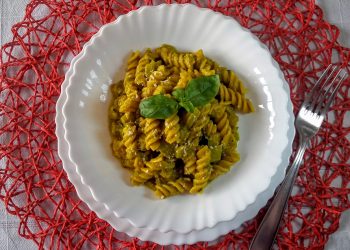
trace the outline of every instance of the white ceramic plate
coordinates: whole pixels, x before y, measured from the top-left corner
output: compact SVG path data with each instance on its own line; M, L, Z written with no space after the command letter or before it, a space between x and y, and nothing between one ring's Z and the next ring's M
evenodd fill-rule
M290 145L292 141L287 135L290 128L289 121L292 116L288 87L278 67L269 53L252 34L244 29L233 19L206 9L200 9L192 5L161 5L154 7L143 7L119 18L114 22L105 26L87 43L73 67L73 71L67 91L68 98L63 110L66 120L64 125L68 144L69 155L84 183L89 187L95 199L119 217L127 219L135 227L153 229L163 232L174 231L183 233L215 226L219 222L232 220L237 214L254 202L259 194L266 190L283 159L282 154ZM107 89L116 71L120 72L126 57L132 50L158 46L163 43L172 44L180 49L193 51L202 48L207 56L217 61L222 65L235 70L241 77L250 91L250 96L258 110L253 114L240 117L240 130L241 140L239 146L241 160L231 172L213 181L203 194L179 196L163 200L156 200L148 189L141 187L131 187L128 181L128 173L119 166L119 162L112 157L107 122ZM282 161L287 165L289 161Z
M63 104L66 102L66 89L68 85L68 80L72 73L72 67L79 56L78 56L71 61L71 66L66 75L65 80L61 87L61 96L57 102L56 111L56 133L58 140L58 152L65 170L69 179L75 187L79 197L86 202L90 209L96 212L97 215L108 222L117 230L125 233L132 237L136 237L144 241L152 241L164 245L175 244L179 245L184 244L192 244L201 241L210 241L219 237L240 226L241 223L254 217L257 213L266 203L273 193L278 184L283 180L286 164L282 163L278 168L276 174L272 177L270 185L265 191L259 194L255 202L247 207L244 211L239 212L233 220L219 223L214 228L208 228L198 231L195 230L187 234L181 234L174 232L162 233L156 230L151 230L140 228L135 228L126 220L116 216L102 204L98 203L93 197L88 187L81 182L81 178L77 173L75 168L68 155L68 144L64 138L64 130L63 126L64 118L62 111ZM282 156L284 162L288 161L291 150L291 146L287 147ZM294 130L289 128L288 137L292 139L294 136ZM293 128L293 120L292 117L289 121L290 128Z

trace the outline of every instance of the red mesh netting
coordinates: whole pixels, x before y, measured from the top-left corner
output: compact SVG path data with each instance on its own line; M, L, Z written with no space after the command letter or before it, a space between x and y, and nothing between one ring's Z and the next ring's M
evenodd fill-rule
M10 213L20 217L19 235L32 240L41 248L46 244L54 248L119 248L126 247L138 249L146 249L157 245L125 237L121 239L108 223L98 218L77 196L74 188L67 178L57 154L57 140L55 134L55 105L60 92L60 87L72 56L77 55L83 46L98 29L102 25L112 21L120 15L145 4L156 4L151 0L144 1L130 0L32 0L26 8L24 20L12 27L13 40L2 48L0 100L0 140L3 142L0 147L0 156L4 165L0 171L0 196ZM347 65L350 57L350 50L342 47L336 42L339 32L337 28L324 21L321 9L315 5L314 1L272 0L214 0L206 2L197 0L180 2L192 2L197 5L204 6L234 17L244 26L248 28L266 44L279 64L291 89L291 96L296 112L303 98L303 94L332 60ZM350 110L349 86L350 82L346 81L338 95L319 136L312 141L312 147L306 152L304 165L301 169L297 183L296 194L289 200L289 209L284 218L284 224L279 232L277 243L280 248L323 248L330 234L337 230L341 212L350 207L349 197L350 191L349 186L350 174L348 170L350 151L349 145L350 119L345 119L346 112ZM260 211L258 217L246 223L237 231L222 237L215 247L223 249L232 244L238 249L246 249L265 211ZM208 243L199 243L188 248L197 249L206 247ZM39 15L44 8L46 14Z

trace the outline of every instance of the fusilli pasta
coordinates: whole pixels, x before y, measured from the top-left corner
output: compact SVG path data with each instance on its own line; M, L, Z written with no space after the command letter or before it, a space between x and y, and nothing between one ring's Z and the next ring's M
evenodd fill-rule
M205 56L202 49L194 53L188 52L180 52L171 45L163 45L155 50L147 49L143 54L139 51L132 52L127 61L125 77L120 81L114 80L111 86L112 100L108 110L109 128L112 139L111 147L114 156L121 160L122 166L132 172L130 181L134 185L144 185L154 191L159 198L163 198L184 193L198 193L203 191L210 181L229 171L234 164L239 161L239 154L237 150L237 144L239 140L237 112L248 113L255 111L252 103L246 96L247 90L241 81L234 72L223 67ZM199 77L211 76L217 74L220 78L220 86L216 96L205 104L188 109L180 109L175 113L163 119L142 117L140 110L140 103L147 98L157 95L164 95L172 98L173 92L182 91L193 81Z

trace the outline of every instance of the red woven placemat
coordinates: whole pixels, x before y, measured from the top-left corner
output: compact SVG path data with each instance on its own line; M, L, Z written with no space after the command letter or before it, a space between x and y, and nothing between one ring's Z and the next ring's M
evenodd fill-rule
M77 196L74 188L67 178L57 154L57 140L55 134L55 105L60 92L60 87L72 56L77 55L86 41L97 31L100 26L113 20L120 15L145 4L156 4L149 0L145 1L81 0L32 0L26 7L24 20L12 27L13 40L2 48L0 100L0 156L5 165L0 171L0 197L4 202L9 213L20 217L19 235L32 240L41 248L45 246L53 248L123 248L148 249L157 245L125 237L121 239L110 225L96 217ZM350 109L349 81L346 81L338 95L319 136L312 141L312 147L306 152L304 164L298 177L296 194L290 199L288 212L284 217L284 222L277 239L278 246L282 249L311 248L318 249L323 248L330 234L337 230L341 212L350 207L349 197L350 191L349 187L350 173L347 168L350 154L349 142L350 128L350 119L345 120L345 115ZM339 34L338 29L323 20L322 12L313 1L238 0L217 1L183 1L210 8L236 18L242 25L248 28L266 44L274 57L279 63L291 90L291 98L296 112L303 98L303 94L331 61L332 55L334 60L347 66L350 56L350 50L342 47L336 41ZM225 248L233 244L237 249L246 249L265 211L261 211L256 218L246 223L238 230L222 237L213 248ZM199 243L188 248L199 249L206 247L208 243ZM43 9L48 13L39 18L37 13ZM29 225L36 225L35 230Z

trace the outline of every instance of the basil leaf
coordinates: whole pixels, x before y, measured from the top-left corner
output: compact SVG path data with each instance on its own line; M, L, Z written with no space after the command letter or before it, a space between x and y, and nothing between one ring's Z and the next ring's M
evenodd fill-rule
M169 117L178 111L179 106L177 102L173 99L164 95L160 94L161 95L155 95L148 98L144 99L141 101L139 106L140 112L141 115L146 118L165 119Z
M185 90L183 89L177 89L173 91L172 94L175 98L176 99L179 101L182 101L185 97Z
M218 75L211 75L213 76L209 76L201 77L190 80L186 88L185 89L185 99L193 104L194 107L202 106L210 102L218 93L220 84L220 80Z
M177 89L173 91L172 94L179 102L179 105L184 108L185 108L187 112L193 112L195 107L194 107L192 103L186 99L185 94L185 89Z
M183 100L179 102L179 105L186 109L187 112L193 112L195 108L191 102L186 100Z

